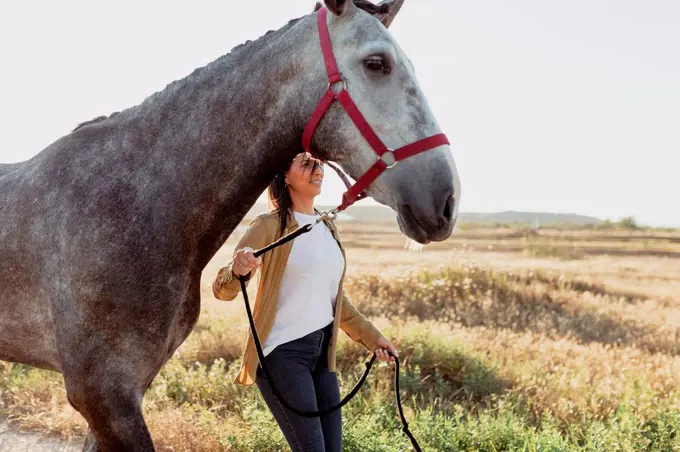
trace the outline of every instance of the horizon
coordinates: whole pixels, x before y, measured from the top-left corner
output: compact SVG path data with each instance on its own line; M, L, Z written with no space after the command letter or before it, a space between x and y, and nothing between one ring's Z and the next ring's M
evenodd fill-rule
M672 208L672 193L680 193L680 178L675 177L680 165L680 30L676 23L680 13L680 2L657 0L643 4L630 0L610 3L579 0L565 4L547 4L538 0L500 1L495 3L407 0L389 30L414 64L418 79L443 132L448 135L463 186L460 213L492 213L504 211L576 214L614 221L633 216L640 224L661 227L680 227L680 209ZM0 164L27 160L82 122L137 105L147 97L242 44L313 10L314 0L260 1L255 14L250 3L197 2L190 8L154 1L141 4L127 0L109 6L73 1L41 5L41 14L35 15L33 5L16 3L2 5L0 43L5 68L0 73L0 119L5 126L0 137ZM319 204L336 205L345 187L332 170L327 174ZM365 199L363 205L377 205L372 199Z
M487 212L481 211L459 211L459 215L484 215L488 214L492 215L496 214L511 213L526 214L530 215L534 214L539 215L554 215L575 216L597 220L603 222L607 221L616 222L625 218L626 217L616 218L606 218L582 214L577 212L565 212L543 211L523 211L513 210L508 210L489 211ZM358 207L370 207L393 211L390 207L374 202L368 203L364 201L369 199L365 197L365 200L360 201L349 208L350 209ZM337 205L337 203L331 202L324 203L320 202L315 202L315 207L333 207ZM253 207L267 205L267 200L260 197L255 203ZM640 226L649 226L644 224L640 224ZM665 226L659 226L662 228Z

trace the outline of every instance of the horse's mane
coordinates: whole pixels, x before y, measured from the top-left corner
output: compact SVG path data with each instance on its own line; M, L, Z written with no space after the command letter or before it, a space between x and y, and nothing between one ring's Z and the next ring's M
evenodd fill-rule
M389 12L390 6L389 4L377 5L367 0L353 0L354 3L358 8L363 10L370 14L385 14ZM316 12L324 6L321 2L317 2L314 11Z
M389 12L389 4L377 5L367 0L353 0L354 5L372 15L377 14L385 14ZM269 30L254 41L248 40L243 43L237 45L231 49L229 53L219 58L218 61L229 57L260 42L263 38L278 30ZM103 115L81 123L74 127L73 132L83 127L103 121L115 117L119 112L115 112L107 116ZM291 20L279 30L290 27L297 22L302 19L302 17ZM314 13L323 7L320 2L316 2ZM192 75L206 67L195 69ZM176 83L182 80L174 82Z
M75 131L82 127L92 124L97 123L102 121L113 117L117 115L120 112L115 112L107 116L103 115L92 119L81 123L72 130Z

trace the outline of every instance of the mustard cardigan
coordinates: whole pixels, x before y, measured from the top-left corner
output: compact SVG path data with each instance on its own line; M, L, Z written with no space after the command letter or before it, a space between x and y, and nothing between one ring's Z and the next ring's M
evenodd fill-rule
M293 245L292 241L261 255L262 262L257 293L253 310L253 318L261 343L264 344L273 325L277 308L279 288L289 254ZM342 300L335 303L335 308L332 338L329 348L328 359L329 370L334 372L336 368L336 349L339 327L353 340L361 344L368 350L373 352L382 333L353 305L344 293L343 288L346 266L345 262L336 300ZM270 211L255 218L249 225L247 230L236 246L236 250L247 247L257 250L277 240L280 236L280 225L277 211ZM212 285L214 295L218 300L232 301L240 292L240 281L232 272L233 261L220 269ZM250 385L255 382L257 366L259 362L255 345L249 329L243 354L241 369L233 382L244 385ZM340 241L335 225L329 220L324 220L338 244L346 262L345 251ZM291 213L284 235L291 232L299 226Z

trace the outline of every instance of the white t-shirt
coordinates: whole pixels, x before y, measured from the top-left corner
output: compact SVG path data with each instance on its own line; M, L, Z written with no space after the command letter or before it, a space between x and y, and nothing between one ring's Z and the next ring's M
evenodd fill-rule
M263 349L265 357L279 345L300 338L333 322L336 298L344 266L344 260L338 244L326 224L322 222L313 227L311 231L300 236L295 239L283 274L279 292L277 312L272 329L265 342ZM316 221L317 216L294 212L295 217L300 226Z

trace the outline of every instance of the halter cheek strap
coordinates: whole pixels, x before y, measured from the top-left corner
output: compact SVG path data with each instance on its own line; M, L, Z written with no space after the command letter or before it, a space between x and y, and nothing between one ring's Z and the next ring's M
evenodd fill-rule
M327 8L319 9L317 18L321 49L324 57L329 83L327 91L323 96L303 132L302 145L305 151L311 153L310 147L313 136L319 124L333 103L338 100L364 138L377 154L379 158L353 185L349 184L348 180L341 176L348 189L343 195L341 204L335 209L336 213L342 211L357 201L367 196L365 190L385 171L395 166L399 161L440 146L450 144L445 134L439 134L422 139L395 150L389 149L376 134L360 111L347 90L347 83L340 73L334 56L327 24ZM334 170L338 171L337 166L332 166Z

